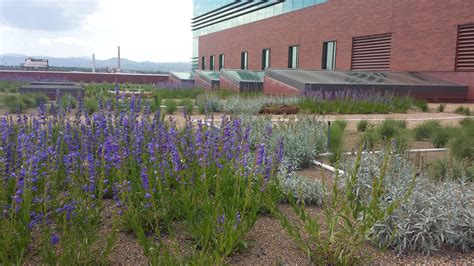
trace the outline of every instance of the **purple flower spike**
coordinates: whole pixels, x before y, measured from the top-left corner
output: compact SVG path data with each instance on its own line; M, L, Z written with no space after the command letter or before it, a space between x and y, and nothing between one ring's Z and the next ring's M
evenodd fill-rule
M58 244L60 239L59 240L59 236L55 233L52 233L50 239L51 246L52 245L54 246Z
M265 144L263 143L259 145L259 147L257 155L256 166L261 166L264 160L265 156Z

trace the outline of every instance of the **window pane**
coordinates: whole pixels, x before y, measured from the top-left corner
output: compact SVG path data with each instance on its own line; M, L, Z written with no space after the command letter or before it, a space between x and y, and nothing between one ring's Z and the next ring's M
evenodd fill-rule
M269 67L270 67L270 49L265 49L263 50L262 51L262 70L264 70Z
M292 10L294 10L301 9L303 6L303 0L292 0L293 4L293 6Z
M266 60L265 64L266 68L270 67L270 51L268 48L266 51Z
M225 60L224 54L220 54L222 55L219 55L219 69L223 69L224 68Z
M330 42L324 42L323 45L323 58L322 69L329 70L334 70L335 68L336 45L336 44L335 40Z
M214 70L215 68L214 56L210 56L210 70Z
M292 10L292 2L291 0L289 1L285 1L283 4L283 11L284 13L289 12L293 11Z
M298 68L298 46L293 46L291 50L291 68Z
M333 70L334 68L333 60L334 58L334 42L329 42L327 46L327 61L326 66L328 70Z
M241 69L248 69L248 52L242 52L241 55Z
M307 7L315 4L315 0L304 0L304 7Z
M274 16L282 14L283 4L277 4L273 7L274 9Z
M249 53L245 52L245 69L248 69L248 54Z

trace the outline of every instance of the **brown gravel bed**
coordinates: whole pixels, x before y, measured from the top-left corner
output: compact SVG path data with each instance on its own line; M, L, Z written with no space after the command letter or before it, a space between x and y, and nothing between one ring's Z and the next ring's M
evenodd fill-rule
M259 218L249 233L246 238L253 241L249 249L243 252L235 254L227 258L226 262L233 265L309 265L311 264L305 253L298 248L297 246L282 227L277 219L263 216Z
M147 265L148 261L144 253L142 247L138 243L134 234L118 229L117 238L114 245L112 250L108 258L108 262L113 265ZM101 213L102 217L102 223L99 229L99 234L105 236L109 236L112 232L113 222L113 218L116 213L115 205L113 200L104 200L104 208ZM106 241L102 241L102 245L106 245Z

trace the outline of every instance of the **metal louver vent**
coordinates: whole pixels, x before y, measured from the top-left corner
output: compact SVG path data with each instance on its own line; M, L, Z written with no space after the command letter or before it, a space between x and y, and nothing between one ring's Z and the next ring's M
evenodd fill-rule
M357 37L353 38L352 49L352 60L351 69L359 71L386 71L390 70L391 42L391 38L392 34L391 33L387 34L377 35L362 37Z
M458 27L458 35L456 63L456 71L474 71L474 24L470 24L468 25L462 25Z

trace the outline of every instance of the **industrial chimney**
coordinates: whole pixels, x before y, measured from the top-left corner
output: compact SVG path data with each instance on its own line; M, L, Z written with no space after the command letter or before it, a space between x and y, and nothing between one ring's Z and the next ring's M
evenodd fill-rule
M118 65L117 72L120 72L121 70L121 63L120 50L120 46L118 46Z
M95 73L96 64L95 55L96 54L92 54L92 72Z

